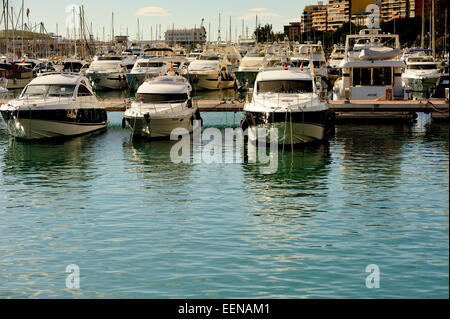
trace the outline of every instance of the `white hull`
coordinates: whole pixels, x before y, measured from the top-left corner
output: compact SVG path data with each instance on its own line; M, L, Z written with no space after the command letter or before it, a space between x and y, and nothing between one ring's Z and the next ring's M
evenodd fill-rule
M181 128L185 129L189 132L192 132L193 128L191 118L195 117L194 116L194 112L189 112L182 115L176 116L171 116L166 114L165 116L150 116L148 122L144 117L140 116L124 116L128 123L132 132L133 136L137 136L149 138L163 138L170 137L172 131L177 128Z
M267 133L269 133L271 128L275 128L278 129L278 144L282 145L285 144L291 144L298 145L322 141L325 137L325 128L322 124L308 123L292 123L292 124L288 121L287 123L282 122L266 124L260 124L255 127L260 128L265 128ZM271 141L267 135L266 141L269 143Z
M107 123L93 124L76 124L68 122L61 122L45 120L32 120L23 118L21 119L10 119L7 124L7 129L10 134L17 138L24 139L38 139L73 136L80 135L106 128Z
M427 77L409 76L405 73L402 77L403 85L409 87L414 91L419 92L426 92L433 89L437 84L439 80L440 76L441 75L435 75Z
M198 91L205 90L216 90L232 88L234 85L234 79L230 81L220 80L220 77L218 75L214 75L208 74L209 75L195 74L189 74L190 82L194 89Z
M115 73L94 73L88 72L86 75L91 82L92 87L96 90L121 90L129 88L127 83L126 74L114 72Z
M34 78L29 78L27 79L9 79L7 80L5 88L8 89L22 89Z

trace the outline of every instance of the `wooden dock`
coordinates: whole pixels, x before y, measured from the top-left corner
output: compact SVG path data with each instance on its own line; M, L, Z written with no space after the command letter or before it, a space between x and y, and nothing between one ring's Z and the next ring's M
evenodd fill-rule
M328 101L327 104L331 111L336 112L437 112L448 113L449 109L449 102L442 99L429 99L427 100L392 101L388 100L369 101L365 100L335 101ZM201 112L239 112L243 111L244 101L240 100L196 100L194 102L198 107ZM124 111L127 105L131 103L132 99L106 99L99 102L105 104L107 111Z
M395 101L385 100L368 101L366 100L334 101L327 101L329 109L339 115L364 112L375 113L380 112L381 118L383 113L423 112L436 114L440 118L449 118L449 102L442 99L425 99L423 100ZM198 106L200 112L243 112L244 101L240 100L195 100L194 104ZM103 99L98 102L103 104L108 112L123 112L131 103L133 99ZM5 100L0 100L0 103L8 102Z

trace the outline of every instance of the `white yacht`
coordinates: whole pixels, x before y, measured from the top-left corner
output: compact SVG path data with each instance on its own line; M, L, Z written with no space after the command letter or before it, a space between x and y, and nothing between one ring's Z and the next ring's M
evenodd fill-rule
M136 95L136 99L125 112L122 124L125 128L126 121L132 132L132 136L151 138L169 138L172 130L176 128L183 128L190 132L193 130L193 120L200 119L200 114L197 107L193 106L190 95L192 88L188 81L184 77L176 75L166 75L146 80L138 89Z
M294 49L293 55L299 54L300 55L308 55L311 59L313 63L313 66L315 74L321 77L326 82L328 75L325 56L322 45L319 40L319 43L315 44L303 44L297 45Z
M241 122L241 127L244 131L249 127L262 127L268 130L273 127L278 128L278 144L302 144L322 141L333 130L333 114L329 112L326 103L320 100L316 85L316 79L307 71L289 69L284 69L263 71L258 74L253 90L252 100L245 103L244 107L245 117Z
M127 78L128 84L131 90L136 91L142 84L145 80L164 75L169 71L170 65L169 61L163 57L153 57L143 56L145 57L138 58L134 66L129 74L127 74Z
M333 49L328 60L328 64L327 68L328 74L328 80L332 86L334 83L339 76L339 68L340 64L344 58L345 50L345 46L337 45L335 44Z
M413 53L405 57L406 68L402 76L403 85L411 87L412 90L418 92L431 92L437 84L441 75L440 70L433 56L426 54L427 49L411 49L409 53Z
M198 59L191 62L188 68L187 76L194 89L198 91L203 90L214 90L225 89L233 87L235 83L235 78L232 72L233 67L230 61L226 57L222 56L215 52L211 51L206 51Z
M79 135L106 128L108 123L107 114L103 106L99 105L87 78L81 76L68 74L50 74L35 78L25 87L19 97L0 106L0 112L7 125L8 132L16 138L29 140L47 138L72 136Z
M89 68L90 64L83 60L69 59L65 61L64 62L61 72L66 73L74 73L79 74L84 76L86 72Z
M399 39L398 35L392 34L383 34L379 33L379 29L366 29L360 31L360 34L347 35L344 57L340 64L342 74L336 81L333 88L333 100L404 100L410 98L410 90L403 87L401 76L405 63L399 59L400 52L399 45Z
M266 61L264 52L250 52L243 58L237 71L234 72L237 79L240 87L246 89L253 88L254 83L257 75L260 70L264 65Z
M97 56L91 64L89 68L86 72L86 76L91 82L92 87L96 90L119 90L126 89L128 86L127 82L126 75L128 71L126 67L122 61L122 57L118 56Z

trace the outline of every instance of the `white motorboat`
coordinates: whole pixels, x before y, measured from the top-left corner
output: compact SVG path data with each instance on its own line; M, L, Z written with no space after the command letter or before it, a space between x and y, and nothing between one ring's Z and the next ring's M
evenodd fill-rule
M145 57L138 58L134 66L129 74L127 74L127 78L128 84L131 90L135 91L143 84L145 80L164 75L169 71L170 65L169 61L163 57L147 57L143 56Z
M103 106L98 103L87 78L81 76L69 74L50 74L35 78L25 87L19 97L0 106L0 112L7 125L8 132L16 138L30 140L48 138L73 136L87 133L106 128L108 123L107 114Z
M313 63L314 71L316 75L321 77L325 82L328 77L328 73L326 65L326 61L325 56L322 45L319 40L319 43L315 44L303 44L297 45L294 49L293 55L295 56L296 54L301 55L308 55L311 59Z
M399 39L398 35L392 34L381 34L378 29L366 29L360 31L360 34L347 35L344 57L340 64L342 75L336 81L333 88L333 100L406 100L410 98L410 89L403 87L401 78L402 70L405 66L404 62L400 60Z
M331 53L330 56L328 63L331 68L339 68L339 66L344 57L345 49L345 47L343 46L339 46L335 44Z
M32 69L30 67L32 66L27 65L12 63L0 63L0 78L2 82L2 86L3 86L7 89L22 89L35 77Z
M136 95L136 99L124 113L123 126L125 126L126 121L132 132L132 136L148 138L168 138L174 128L182 128L187 130L187 132L192 132L193 128L193 121L197 119L201 120L198 108L192 104L190 95L192 88L188 81L184 77L176 75L166 75L146 80L138 89Z
M86 77L90 80L92 87L96 90L120 90L128 88L126 76L128 72L127 68L122 61L122 57L118 56L96 56L91 64L89 68L86 72Z
M253 88L254 83L257 75L260 70L264 65L266 61L265 54L264 52L249 52L242 60L238 69L234 73L236 77L239 82L239 87L246 89Z
M234 86L235 82L235 78L232 73L232 65L227 59L216 54L210 54L208 53L203 55L197 60L192 61L189 65L187 75L195 90L199 91L202 90L217 90L230 88Z
M90 64L83 60L69 59L64 61L63 66L61 72L66 73L72 73L79 74L84 76L86 72L89 68Z
M415 50L411 51L412 54L405 57L406 68L402 76L403 85L411 87L412 90L418 92L431 92L437 84L441 75L440 70L433 56L426 54L426 50Z
M288 68L284 69L263 71L258 74L253 90L252 100L245 103L244 107L245 117L240 124L243 130L251 127L268 129L273 128L278 128L278 144L303 144L322 141L333 131L333 113L329 112L326 103L320 100L316 85L316 79L307 71Z

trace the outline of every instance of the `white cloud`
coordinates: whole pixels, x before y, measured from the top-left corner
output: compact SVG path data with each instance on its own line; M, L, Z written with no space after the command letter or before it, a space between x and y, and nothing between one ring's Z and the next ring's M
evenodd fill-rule
M258 16L258 18L281 18L282 16L276 13L270 12L269 12L267 8L251 8L245 16L239 17L242 19L251 19L256 17L257 14Z
M294 17L296 18L287 19L283 19L282 22L285 23L296 22L300 22L300 17Z
M164 9L160 7L143 7L138 10L136 14L138 16L147 16L160 17L171 16L172 14Z

